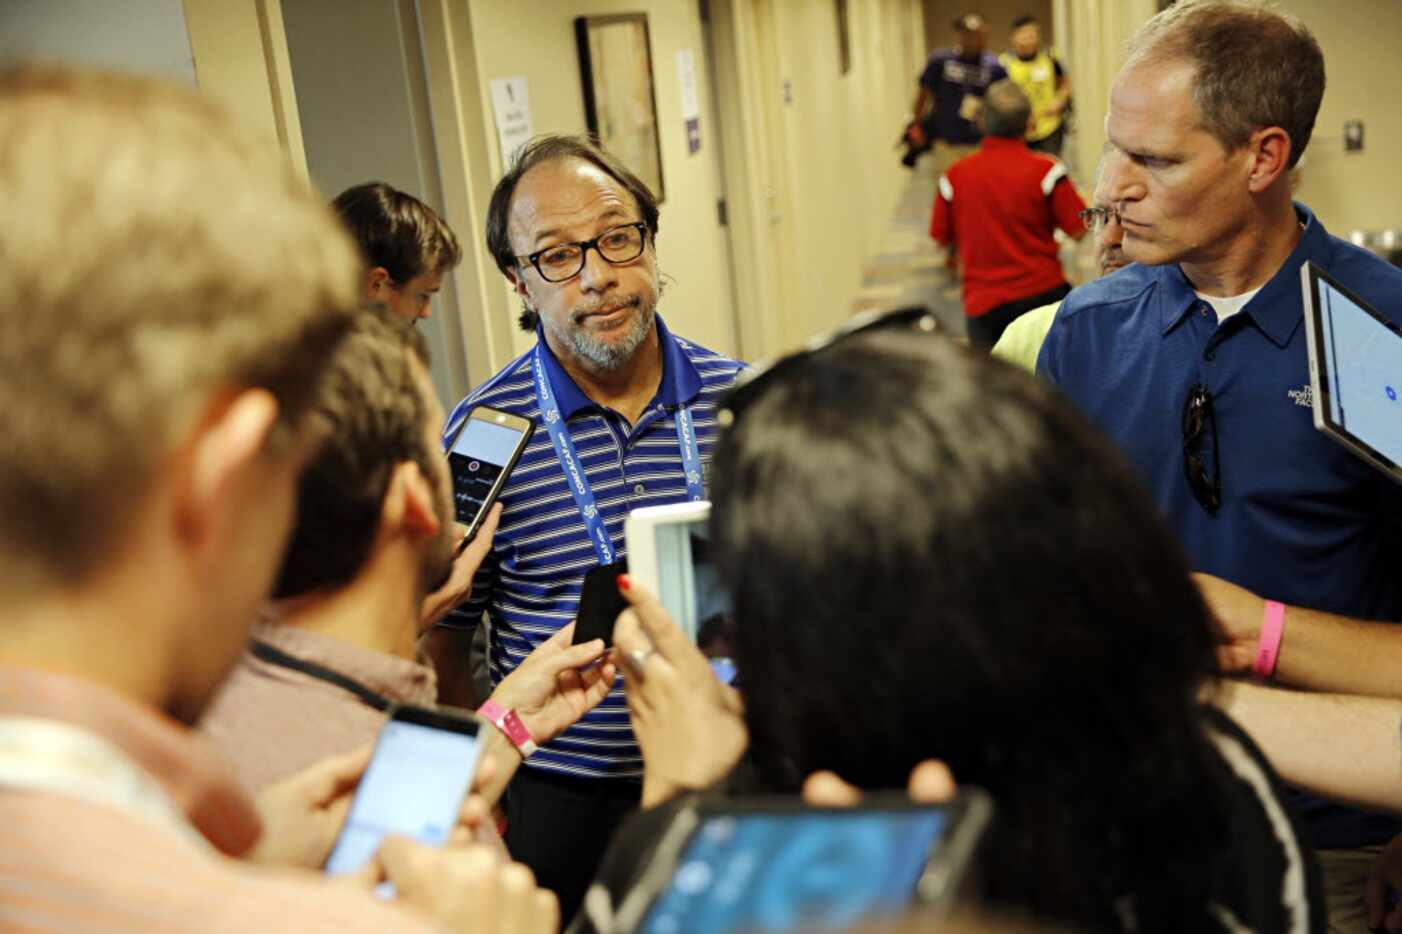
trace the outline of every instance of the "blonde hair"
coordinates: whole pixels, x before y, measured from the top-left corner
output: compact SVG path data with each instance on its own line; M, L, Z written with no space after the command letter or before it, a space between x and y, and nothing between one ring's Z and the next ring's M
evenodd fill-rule
M281 428L294 424L308 408L326 360L354 320L359 262L352 244L325 204L294 176L281 151L235 126L225 112L190 90L128 75L27 66L0 73L0 256L0 568L0 586L14 592L81 581L115 547L149 491L156 469L218 393L262 387L279 399Z

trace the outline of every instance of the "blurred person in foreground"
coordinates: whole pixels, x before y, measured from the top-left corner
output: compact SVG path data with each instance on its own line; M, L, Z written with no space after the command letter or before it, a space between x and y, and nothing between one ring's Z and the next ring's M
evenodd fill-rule
M399 888L397 906L306 871L323 862L369 754L362 752L320 765L250 800L222 761L191 729L243 648L257 608L269 592L292 522L298 475L321 440L305 417L329 360L354 321L358 262L351 244L324 204L294 174L275 144L244 135L223 111L186 89L113 73L32 67L0 72L0 210L21 222L0 227L0 331L0 410L6 442L0 455L0 587L6 610L0 640L0 928L16 930L427 931L548 931L556 922L553 898L535 888L529 872L478 848L431 850L399 838L385 843L377 865Z
M897 316L863 322L867 332L814 343L820 348L785 358L740 387L721 411L728 423L715 458L711 540L722 581L735 600L739 693L722 685L655 599L630 584L622 590L634 606L617 621L615 639L645 764L644 807L729 780L728 790L796 792L814 771L829 770L862 790L901 788L922 759L941 758L959 781L989 790L999 813L978 866L988 906L1103 931L1323 930L1316 866L1283 805L1272 770L1243 731L1199 697L1214 690L1217 675L1210 619L1178 547L1118 453L1032 375L978 356Z

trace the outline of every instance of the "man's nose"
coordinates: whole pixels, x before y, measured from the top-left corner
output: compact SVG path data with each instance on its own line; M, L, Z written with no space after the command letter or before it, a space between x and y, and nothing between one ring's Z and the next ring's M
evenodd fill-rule
M617 267L607 261L596 246L585 251L583 259L583 266L580 273L581 284L586 290L595 291L602 291L617 281Z

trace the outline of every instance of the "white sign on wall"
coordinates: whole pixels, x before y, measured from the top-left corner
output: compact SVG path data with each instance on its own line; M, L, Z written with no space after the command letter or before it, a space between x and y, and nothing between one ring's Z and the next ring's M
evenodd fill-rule
M516 150L534 135L527 79L523 76L504 78L490 81L491 96L501 151L503 168L509 165Z
M677 51L676 56L681 102L681 112L687 137L689 154L695 154L700 148L700 109L694 53L688 48Z

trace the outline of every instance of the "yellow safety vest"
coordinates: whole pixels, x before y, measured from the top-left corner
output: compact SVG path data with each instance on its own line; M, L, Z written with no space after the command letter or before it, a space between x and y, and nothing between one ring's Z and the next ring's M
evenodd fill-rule
M1034 112L1052 102L1057 92L1057 80L1054 60L1048 51L1041 49L1031 61L1023 61L1015 53L1005 52L1000 57L1000 61L1008 73L1010 80L1017 84L1028 98ZM1061 125L1062 117L1058 114L1042 116L1036 119L1026 138L1030 141L1041 140L1051 135Z

